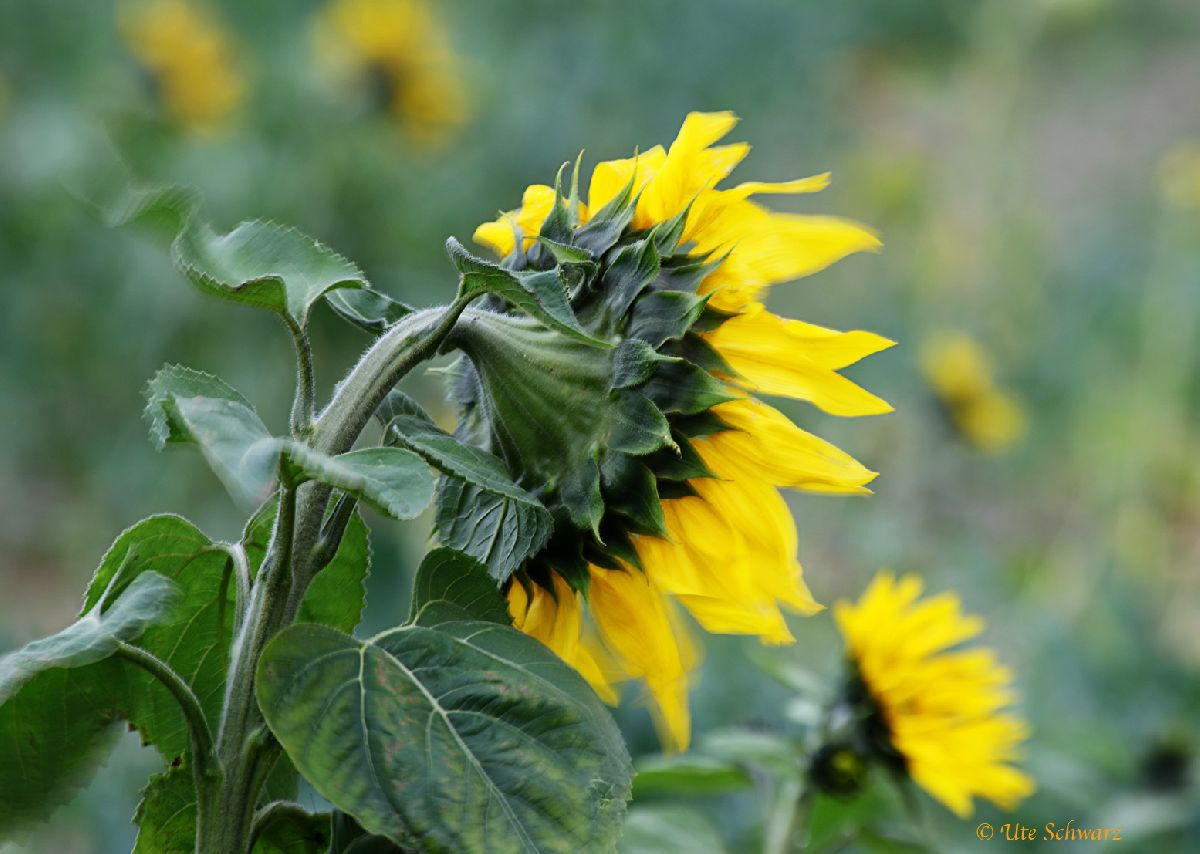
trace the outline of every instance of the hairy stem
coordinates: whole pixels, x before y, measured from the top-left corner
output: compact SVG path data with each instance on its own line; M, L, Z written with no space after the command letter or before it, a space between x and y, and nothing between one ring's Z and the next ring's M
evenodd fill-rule
M144 649L121 641L117 649L117 655L148 672L167 688L181 708L191 737L192 771L197 797L197 810L198 848L205 841L200 839L223 781L222 765L216 753L209 725L198 699L186 681L168 664Z
M283 315L295 347L297 360L297 385L290 420L293 436L299 439L304 437L311 428L315 412L315 381L311 345L306 331L288 316Z
M282 483L274 532L260 571L252 586L243 621L233 647L222 722L217 741L217 752L226 772L215 812L207 817L209 826L198 831L198 854L249 854L259 793L280 749L266 728L255 699L254 681L259 661L268 642L295 619L311 579L333 558L354 503L349 499L340 502L326 522L326 514L333 489L312 481L302 484ZM322 453L335 455L349 451L387 393L413 368L436 353L472 298L460 296L451 306L411 313L380 337L336 390L330 403L317 418L305 417L297 437ZM312 394L311 360L306 336L295 337L301 365L292 425L297 426L296 413L311 412L306 402Z

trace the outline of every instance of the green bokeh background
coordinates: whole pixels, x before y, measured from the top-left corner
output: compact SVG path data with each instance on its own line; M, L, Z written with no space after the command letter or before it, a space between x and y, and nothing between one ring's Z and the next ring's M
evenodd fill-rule
M1200 206L1172 203L1164 193L1161 163L1169 151L1200 136L1200 6L1188 0L1028 0L599 2L435 3L460 58L472 105L469 121L441 147L416 144L388 115L333 99L313 63L309 27L321 4L274 1L216 4L236 43L252 93L231 130L219 136L189 136L163 121L148 81L121 44L110 2L0 0L0 650L58 629L74 616L84 582L115 534L152 511L183 512L213 536L234 539L242 520L197 455L154 452L139 417L141 384L167 360L217 373L255 401L271 427L285 427L292 380L290 343L271 316L202 298L173 269L163 248L132 232L108 229L80 195L124 168L142 180L195 185L220 228L260 216L295 225L357 261L377 287L415 305L446 301L455 283L441 243L516 204L525 184L547 181L583 148L587 164L669 141L688 110L734 109L744 120L734 135L755 145L739 176L775 180L833 170L831 190L776 206L851 216L879 229L887 247L771 293L776 311L833 327L873 329L901 343L849 372L897 406L890 416L844 422L797 404L786 411L882 473L870 499L793 496L808 581L821 602L857 595L880 566L924 574L932 590L953 589L990 624L985 638L1016 671L1034 734L1026 754L1041 791L1015 813L1020 821L1125 826L1124 851L1200 851L1200 721ZM834 674L841 653L827 613L796 624L797 646L767 651L744 639L713 639L692 701L698 735L729 724L787 730L795 704L766 671L793 666ZM968 330L995 358L1002 381L1024 402L1028 437L1005 455L981 455L950 430L917 371L918 342L940 327ZM90 787L18 852L127 852L137 789L158 761L130 735ZM390 625L402 616L408 578L428 539L428 520L406 526L371 517L376 562L367 627ZM364 348L366 337L320 309L314 322L320 384L327 390ZM729 852L753 851L760 804L745 794L694 801L719 825ZM918 823L937 851L978 850L973 828L923 800ZM1181 746L1188 772L1174 788L1146 770L1165 744ZM618 713L635 753L657 749L649 719L636 705ZM412 390L436 410L440 381L433 375L411 380Z

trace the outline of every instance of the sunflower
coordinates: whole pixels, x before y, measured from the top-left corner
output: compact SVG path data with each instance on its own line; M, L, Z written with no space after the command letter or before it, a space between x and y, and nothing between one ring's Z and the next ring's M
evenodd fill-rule
M920 363L922 372L959 433L975 447L988 453L1001 453L1023 438L1026 428L1025 413L1015 397L996 383L990 359L976 341L964 333L956 331L940 331L924 339L920 349Z
M887 572L878 574L857 604L838 602L833 612L846 644L853 671L847 696L851 705L866 706L848 717L867 730L854 740L867 748L863 751L910 778L961 818L971 814L974 797L983 797L1010 811L1036 788L1033 780L1013 766L1020 743L1028 737L1027 723L1007 709L1014 701L1012 672L1000 665L990 648L955 648L981 633L982 620L961 614L958 597L948 592L917 602L923 588L920 578L909 574L898 580Z
M795 397L841 417L890 412L889 405L840 374L840 370L894 343L870 332L843 332L776 316L760 302L769 286L816 272L849 254L881 246L871 230L839 218L774 212L751 200L754 195L816 192L828 185L828 174L780 183L753 182L717 188L749 150L743 143L716 145L737 122L731 113L691 113L671 146L596 165L583 200L576 165L572 190L542 185L528 187L521 207L477 228L474 239L494 251L516 276L557 276L583 331L610 346L600 350L511 314L499 303L486 321L460 324L455 343L464 353L455 397L463 406L459 435L501 455L521 484L538 495L559 520L548 546L517 573L506 590L515 624L549 646L587 678L605 700L616 702L615 682L643 679L661 736L668 746L685 748L689 740L688 679L697 655L683 611L709 632L755 635L771 645L793 642L783 611L809 615L820 609L801 576L795 524L778 488L849 494L865 493L875 473L829 443L803 430L757 395Z
M227 33L214 16L204 8L181 0L135 0L120 6L121 33L132 54L153 77L167 111L178 124L190 130L206 132L216 129L237 107L244 97L245 85L235 66L233 49Z
M373 78L382 84L390 111L416 139L429 144L441 141L464 121L466 113L465 93L458 74L458 62L441 23L425 0L333 0L319 17L315 28L316 46L320 63L335 77Z

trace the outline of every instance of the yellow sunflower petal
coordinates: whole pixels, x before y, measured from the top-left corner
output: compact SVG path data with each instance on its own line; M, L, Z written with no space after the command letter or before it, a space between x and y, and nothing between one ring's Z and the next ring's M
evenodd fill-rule
M606 570L592 567L589 588L589 603L592 615L609 651L620 667L630 676L645 679L654 703L652 707L664 743L675 749L686 749L690 739L690 715L688 707L688 674L685 657L676 638L677 623L669 616L669 604L640 571Z
M870 493L865 487L876 475L852 457L832 444L801 429L779 411L752 398L743 398L718 405L714 410L732 430L693 440L694 446L715 473L726 478L742 475L777 485L817 492L854 493Z

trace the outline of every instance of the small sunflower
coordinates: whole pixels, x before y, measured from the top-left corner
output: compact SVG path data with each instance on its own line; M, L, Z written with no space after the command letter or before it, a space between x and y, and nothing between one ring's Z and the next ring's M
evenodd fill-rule
M1034 791L1035 781L1015 767L1019 745L1029 736L1026 722L1007 709L1014 701L1012 673L998 662L992 650L984 648L956 649L982 631L982 620L961 614L958 597L948 592L917 602L923 588L920 578L909 574L898 580L887 572L878 575L857 603L838 602L833 611L847 648L853 672L846 695L852 731L845 738L843 748L857 744L859 754L876 760L911 779L962 818L972 813L974 797L982 797L1009 811Z
M415 138L427 143L439 142L465 121L466 97L458 72L458 62L441 23L425 0L334 0L319 17L315 30L318 60L334 77L354 77L382 84L384 97L391 112Z
M585 200L543 184L526 189L521 207L479 227L474 236L519 275L557 275L582 330L612 349L591 348L495 306L497 314L460 325L455 343L466 354L455 397L464 405L459 435L500 455L523 486L538 495L559 520L548 547L521 568L507 590L515 623L579 670L608 702L616 701L613 682L644 679L664 742L682 748L689 742L688 680L696 655L680 606L709 632L756 635L769 644L793 642L781 609L808 615L820 609L802 578L794 523L779 487L844 494L863 493L876 474L831 444L801 429L755 395L790 396L842 417L890 412L890 405L839 374L839 370L894 343L870 332L842 332L774 315L759 301L769 286L816 272L849 254L881 246L871 230L839 218L773 212L750 199L754 195L816 192L828 185L828 174L780 183L752 182L716 189L750 149L743 143L715 145L737 122L731 113L691 113L671 146L595 166Z
M941 331L930 336L923 342L920 351L920 363L922 372L959 433L975 447L988 453L1001 453L1020 441L1026 430L1026 417L1021 405L1013 395L997 384L990 359L977 342L963 332Z
M245 93L245 85L236 68L231 40L215 16L203 7L181 0L134 0L120 6L121 32L129 50L153 78L168 114L180 125L192 131L208 132L217 128L240 105Z

